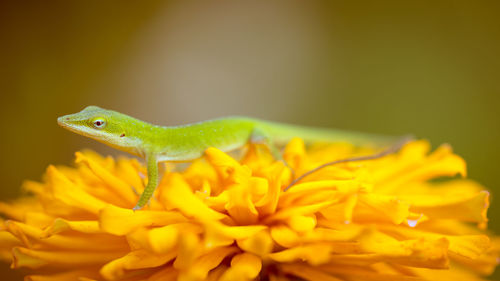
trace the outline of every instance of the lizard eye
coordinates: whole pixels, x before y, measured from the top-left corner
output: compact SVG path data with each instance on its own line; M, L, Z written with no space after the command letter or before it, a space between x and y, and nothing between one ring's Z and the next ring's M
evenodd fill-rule
M94 128L99 129L101 129L105 127L106 123L105 119L97 118L93 120L93 124Z

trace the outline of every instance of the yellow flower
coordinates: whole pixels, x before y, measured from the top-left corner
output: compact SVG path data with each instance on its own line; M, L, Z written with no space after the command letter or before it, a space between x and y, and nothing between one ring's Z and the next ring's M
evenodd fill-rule
M481 280L495 269L499 254L499 239L485 232L489 193L480 185L457 175L465 176L465 162L444 145L429 154L429 144L424 141L415 141L406 145L400 152L375 160L345 163L328 167L305 178L286 192L282 191L292 179L289 169L262 150L252 145L240 162L214 148L207 149L205 158L194 162L184 171L166 173L148 207L136 212L131 210L144 186L145 168L133 159L104 158L92 152L76 153L76 168L49 166L43 183L27 182L23 187L34 195L9 204L0 202L0 210L8 219L1 221L0 242L0 257L11 262L13 268L29 268L32 273L26 280L270 280L395 280L405 281L428 280ZM301 139L294 139L285 147L284 158L298 176L327 161L374 153L370 148L356 148L348 144L316 145L306 150Z

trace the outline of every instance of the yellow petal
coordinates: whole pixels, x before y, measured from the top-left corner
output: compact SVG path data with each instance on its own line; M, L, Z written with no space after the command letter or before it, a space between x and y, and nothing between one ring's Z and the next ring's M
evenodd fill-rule
M330 223L337 223L348 224L352 222L354 210L358 202L358 194L354 194L345 196L343 200L324 209L320 211L321 214L326 218L327 218Z
M196 218L202 221L211 220L219 220L227 216L218 212L217 212L210 208L193 193L190 187L180 175L175 173L171 173L167 175L166 184L162 188L159 194L159 200L169 209L177 209L187 216Z
M98 163L85 155L81 153L77 152L75 163L82 163L88 166L90 170L105 183L116 196L121 197L124 201L126 206L132 207L136 202L139 196L135 195L131 186L114 175L107 169L98 164Z
M245 239L241 239L237 240L237 245L242 249L247 252L257 255L257 256L264 257L272 251L274 244L270 234L268 230L264 230L256 233L256 234Z
M60 249L75 250L81 250L106 251L119 250L126 246L125 241L108 235L100 234L89 235L85 237L83 236L73 236L53 235L49 237L46 237L44 231L35 227L18 222L10 221L6 224L8 230L22 240L27 247L35 247L31 245L45 245Z
M282 209L291 206L298 206L311 205L325 202L326 201L337 202L343 198L346 195L336 190L319 190L319 191L308 193L304 193L300 195L282 199L281 197L278 205L278 209Z
M360 248L363 253L373 253L382 254L390 256L401 256L410 255L412 250L406 247L406 241L399 241L392 237L383 233L377 231L373 229L366 229L362 235L356 239L360 242Z
M56 274L46 275L33 275L27 276L25 277L25 281L60 281L77 280L82 281L83 279L81 278L88 278L90 279L84 279L87 280L92 280L89 278L91 278L97 280L99 277L97 273L93 270L73 270L75 271L70 271Z
M495 270L499 263L498 258L498 251L494 251L492 252L488 252L478 257L473 259L459 255L454 255L453 253L449 254L453 261L460 265L461 267L466 268L470 271L486 276L493 274Z
M449 243L449 251L457 255L472 259L476 259L485 253L492 245L489 238L485 235L448 235L423 231L417 229L403 228L398 228L389 226L379 227L382 231L407 239L414 239L423 238L436 240L438 239L445 238Z
M271 229L271 236L275 242L282 246L287 248L291 248L299 244L300 240L298 234L289 227L284 225L280 225L282 226L273 226Z
M385 259L412 266L434 268L448 268L448 259L447 252L449 248L449 240L442 237L423 237L413 240L398 241L395 239L375 231L372 231L361 237L361 247L365 252L380 254L384 256L380 259L385 261Z
M280 275L275 274L273 273L269 273L268 275L269 281L288 281L292 280L288 278L280 274Z
M447 270L435 270L424 268L407 268L410 273L420 276L425 280L433 280L454 281L458 280L477 281L486 281L483 277L477 275L477 274L463 268L459 266L453 266Z
M452 154L451 148L448 146L441 146L424 161L420 161L419 163L411 163L402 169L397 175L378 183L377 189L386 192L401 188L403 184L411 182L425 181L434 178L448 176L454 176L458 174L465 176L466 174L466 165L464 160L459 156Z
M117 162L117 166L114 175L118 177L130 187L133 187L138 193L142 193L144 186L144 181L142 177L141 179L142 169L143 168L137 160L138 159L124 158L119 158ZM136 203L135 201L131 203ZM129 196L131 195L126 195Z
M146 280L149 281L173 281L180 280L182 279L178 279L178 271L176 270L171 266L167 266L153 274Z
M242 274L246 276L250 279L256 278L260 271L262 267L262 263L260 258L252 254L248 253L243 253L234 256L231 261L231 267L236 268Z
M202 254L203 247L199 247L200 241L198 235L190 232L184 232L179 238L179 243L177 243L177 256L173 264L176 269L183 270L188 270L192 266L194 261L198 256Z
M29 180L26 180L23 182L21 187L23 191L38 195L43 193L47 191L47 185L45 184Z
M214 269L215 270L210 271L206 279L201 279L199 280L212 281L219 281L222 275L227 271L228 267L224 265L221 265ZM178 281L182 281L184 280L180 280Z
M193 224L189 223L180 223L178 224L173 224L162 227L153 228L147 232L147 236L145 240L149 243L151 250L157 253L165 253L171 250L176 246L178 242L178 238L183 236L186 234L198 234L202 233L203 229L198 225Z
M353 221L374 222L390 222L396 224L400 224L405 221L410 216L409 204L400 200L396 197L376 194L359 194L356 206L353 212Z
M342 281L342 279L337 278L331 275L310 266L299 264L284 264L279 267L285 272L304 279L310 281Z
M252 172L253 176L261 177L265 177L268 167L273 164L275 160L269 149L267 145L260 143L249 143L247 151L239 162L243 165L249 167Z
M333 263L355 265L368 265L382 262L386 262L414 267L422 267L438 269L445 269L449 268L449 261L447 253L449 242L444 238L435 240L425 239L410 240L404 241L397 243L373 245L370 249L370 242L365 242L363 246L365 250L379 251L383 253L355 254L347 254L331 255L331 261ZM383 249L383 245L389 246L391 245L396 246L396 248Z
M17 200L15 203L9 204L0 201L0 213L10 218L21 221L24 221L27 212L41 209L41 207L35 198L24 198L21 200Z
M141 211L134 211L130 209L125 209L110 205L109 205L102 209L99 215L99 224L102 230L109 233L117 235L125 235L138 228L146 226L162 226L174 223L187 222L187 219L182 215L177 212L161 211L151 211L147 210Z
M3 230L7 231L17 239L22 245L26 247L31 248L34 246L29 238L29 234L28 236L19 225L17 222L13 221L5 221L2 226Z
M235 185L228 191L228 195L229 199L225 207L229 214L239 225L243 225L254 224L256 223L259 215L252 201L251 195L248 188L244 186L239 185Z
M227 184L240 183L245 182L251 175L251 170L246 166L241 166L238 162L228 155L218 149L211 147L213 148L208 148L205 152L206 157L208 161L215 169L219 174L219 175Z
M447 236L447 238L450 242L450 251L458 255L471 259L478 259L481 255L485 254L487 250L491 247L491 243L489 238L485 235L467 235L455 237L451 236Z
M210 271L219 266L222 261L227 257L233 254L239 250L235 247L219 247L211 250L207 253L197 258L194 263L190 270L182 272L181 275L182 280L205 280ZM222 272L219 273L222 274Z
M354 241L364 230L364 228L351 225L341 225L336 229L332 229L321 227L317 227L313 230L305 233L301 236L301 241L310 243L315 242L322 242L320 241L329 242L341 242ZM318 223L321 224L321 221Z
M357 278L354 280L375 281L425 281L427 280L416 276L406 275L402 272L388 272L386 273L375 270L371 267L361 266L352 266L344 265L340 266L336 265L323 265L318 268L323 272L335 275L342 279L347 278Z
M51 225L54 221L55 217L41 211L27 211L25 214L24 222L29 225L31 225L40 228L45 228Z
M1 230L3 231L0 231L0 248L9 249L10 249L21 244L21 241L9 232L5 231Z
M218 183L218 175L215 169L208 163L204 161L197 160L190 164L188 168L181 174L189 184L195 190L201 190L205 185L209 185L211 189L209 194L207 193L208 196L213 195L218 195L221 191L221 187Z
M249 253L244 253L234 256L231 262L231 267L221 276L220 281L240 281L252 280L257 277L262 267L261 259Z
M377 186L377 191L391 192L399 190L394 188L394 184L389 186L386 184L393 179L399 179L399 176L404 175L417 166L423 164L431 147L429 142L424 140L418 140L410 142L403 146L396 157L390 155L376 161L373 163L374 167L371 171L371 175L374 181L384 186Z
M327 243L314 243L309 245L299 246L270 254L269 257L274 260L278 262L283 262L306 261L312 265L316 265L323 264L329 261L331 257L330 253L332 249L331 245Z
M272 165L269 169L268 187L268 191L260 200L255 203L256 208L261 216L266 216L271 214L275 212L277 207L280 196L281 190L281 179L283 175L285 169L283 164L279 163Z
M220 212L224 212L226 211L225 207L226 205L229 201L229 192L226 190L214 196L208 197L207 197L203 200L206 205L212 209L217 211Z
M287 219L287 223L294 231L299 232L305 232L313 230L316 226L317 223L315 215L299 215L295 216L291 216L291 217Z
M359 184L358 180L349 179L347 180L322 180L307 182L299 183L291 187L287 192L282 195L282 200L288 199L289 196L294 198L306 195L309 193L311 193L323 190L339 190L345 192L344 193L357 191L359 188Z
M423 207L416 205L412 206L412 211L422 213L431 218L446 219L452 219L471 222L485 223L488 221L486 213L489 206L489 192L483 191L474 196L462 198L457 202L451 202L445 199L440 203L433 206Z
M95 234L96 233L103 233L99 226L99 221L71 221L60 218L56 218L50 226L45 229L41 237L48 237L68 230L72 230L83 233Z
M326 201L326 202L296 207L291 207L284 209L280 210L273 215L272 215L264 220L265 223L270 223L274 221L281 220L292 217L292 216L303 215L307 215L315 213L335 203L334 201Z
M107 205L105 202L92 196L72 182L55 168L54 166L49 166L47 170L47 175L49 176L51 183L52 192L55 198L63 202L67 206L77 207L90 212L96 214L103 208Z
M172 252L167 254L155 255L143 250L138 250L129 253L122 257L114 260L108 263L101 268L100 272L105 279L110 280L117 280L124 276L127 270L150 268L157 267L161 265L165 264L170 261L176 256L176 252Z
M263 230L267 229L267 226L262 225L244 226L228 226L215 221L211 222L207 222L205 225L206 229L205 234L205 241L206 247L213 247L224 246L232 244L235 240L242 239L246 239L250 237Z
M298 138L293 138L293 139L289 141L287 145L286 145L283 153L283 157L286 162L292 169L297 170L301 165L301 163L306 154L304 141L302 139Z
M13 259L12 268L16 268L25 267L35 269L49 265L54 267L61 266L65 267L70 266L83 266L100 264L116 258L124 254L119 252L105 252L107 251L100 252L78 251L73 250L71 251L45 251L33 250L20 247L13 248Z
M301 183L294 186L280 197L279 206L281 207L297 205L308 205L322 202L330 200L333 201L340 201L348 195L357 193L364 185L356 180L326 180L324 181L318 181Z

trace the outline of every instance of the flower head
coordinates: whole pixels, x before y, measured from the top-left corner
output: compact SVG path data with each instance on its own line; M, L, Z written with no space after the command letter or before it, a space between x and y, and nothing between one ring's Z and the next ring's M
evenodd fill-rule
M1 202L0 210L8 218L1 221L0 242L0 257L11 262L13 268L30 268L34 273L27 280L347 280L480 280L494 270L499 256L499 240L485 232L489 193L478 183L454 176L466 174L465 162L453 153L449 146L442 146L429 155L429 144L424 141L415 141L406 145L400 152L378 159L360 162L350 162L328 167L308 176L286 192L282 191L292 179L290 170L267 153L252 145L240 162L214 148L207 149L205 158L195 161L184 172L167 171L149 206L139 212L131 210L144 186L145 167L133 159L104 158L92 152L76 153L76 167L48 167L44 183L28 182L23 187L34 195L9 204ZM285 147L284 158L298 176L325 162L374 152L368 148L357 148L345 143L312 146L307 151L301 139L294 139Z

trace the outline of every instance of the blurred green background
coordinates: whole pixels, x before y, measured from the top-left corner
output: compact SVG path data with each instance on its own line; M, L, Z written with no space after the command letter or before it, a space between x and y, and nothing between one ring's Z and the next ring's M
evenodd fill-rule
M493 190L493 203L489 213L492 229L500 234L500 182L498 162L500 151L500 1L250 1L218 2L110 1L1 1L0 6L0 167L2 172L1 199L6 200L19 196L22 179L39 179L48 163L71 164L74 151L89 147L103 153L117 154L112 149L59 128L56 123L57 116L78 111L91 104L117 110L154 123L172 125L232 114L248 115L277 121L396 135L410 133L428 139L435 145L447 142L468 161L469 176ZM0 274L7 277L5 264Z

